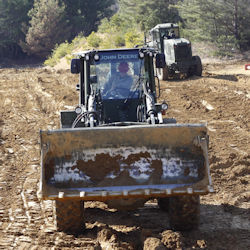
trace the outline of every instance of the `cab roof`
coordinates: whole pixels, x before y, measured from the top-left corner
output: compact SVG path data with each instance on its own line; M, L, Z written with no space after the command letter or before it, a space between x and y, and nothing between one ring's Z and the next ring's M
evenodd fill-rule
M152 49L144 47L139 47L141 48L124 48L108 49L92 50L81 51L73 54L74 55L80 57L85 57L87 55L95 54L99 52L114 52L114 53L122 51L124 52L127 51L139 51L137 52L141 51L144 52L142 51L147 51L152 50Z
M163 23L161 24L157 24L153 29L152 27L151 31L156 30L162 28L177 28L180 26L178 24L172 23Z

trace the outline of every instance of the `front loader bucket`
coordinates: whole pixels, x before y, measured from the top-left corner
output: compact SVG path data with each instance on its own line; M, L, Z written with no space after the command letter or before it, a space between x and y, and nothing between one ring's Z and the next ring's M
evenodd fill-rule
M197 124L165 124L163 125L150 125L111 127L103 127L53 130L53 131L40 131L41 141L42 172L41 177L41 194L43 199L72 198L77 198L85 200L103 200L123 197L155 197L194 193L205 194L212 190L209 172L207 149L208 139L205 125Z

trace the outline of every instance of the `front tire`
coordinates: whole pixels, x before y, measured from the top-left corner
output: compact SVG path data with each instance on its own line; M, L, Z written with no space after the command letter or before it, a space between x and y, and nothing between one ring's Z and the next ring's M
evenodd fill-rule
M169 207L170 225L171 229L179 231L192 230L198 228L199 224L200 214L200 199L199 195L188 196L185 195L181 196L169 197Z
M197 76L201 76L202 74L202 64L201 60L199 56L194 56L194 59L196 63L195 66L194 74Z
M166 212L169 212L169 198L158 198L158 205L160 209Z
M56 206L55 204L56 212L56 218L57 230L60 231L68 233L78 233L82 232L85 228L84 217L84 203L83 201L75 200L68 200L64 201L56 200Z

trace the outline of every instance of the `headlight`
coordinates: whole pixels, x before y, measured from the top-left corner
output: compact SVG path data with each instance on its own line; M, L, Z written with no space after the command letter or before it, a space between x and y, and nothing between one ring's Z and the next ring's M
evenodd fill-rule
M94 60L97 61L99 60L99 55L97 54L94 55Z
M166 111L168 108L168 104L166 103L162 103L161 107L162 109L162 110Z
M139 57L140 59L144 58L144 53L143 52L139 52Z
M89 59L89 55L85 55L85 60L88 61Z
M82 113L82 108L79 106L78 105L75 109L76 114L78 114L78 115Z

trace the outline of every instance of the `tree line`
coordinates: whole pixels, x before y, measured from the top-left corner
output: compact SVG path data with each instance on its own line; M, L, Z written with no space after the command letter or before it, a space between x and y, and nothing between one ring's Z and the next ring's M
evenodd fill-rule
M143 0L120 0L121 14L125 16L132 23L138 23L143 31L149 30L158 23L171 22L179 23L181 27L182 35L192 41L208 41L215 44L220 51L240 50L242 51L250 49L250 7L249 0Z
M133 29L141 32L145 32L149 30L159 23L173 22L180 24L183 36L193 41L208 41L215 44L221 51L240 50L246 50L250 48L250 9L249 0L133 0L20 0L0 0L0 57L11 57L15 58L25 53L29 55L35 55L44 58L48 56L56 45L66 41L71 41L78 36L87 36L98 29L107 30L113 29L118 34L115 38L118 44L123 44L122 32L128 34ZM113 44L112 41L107 41L107 46Z
M92 30L96 30L101 20L105 17L110 17L115 11L115 0L30 0L0 0L0 57L8 56L15 58L19 55L23 56L23 52L41 57L46 57L56 45L66 40L71 40L79 34L88 35Z

